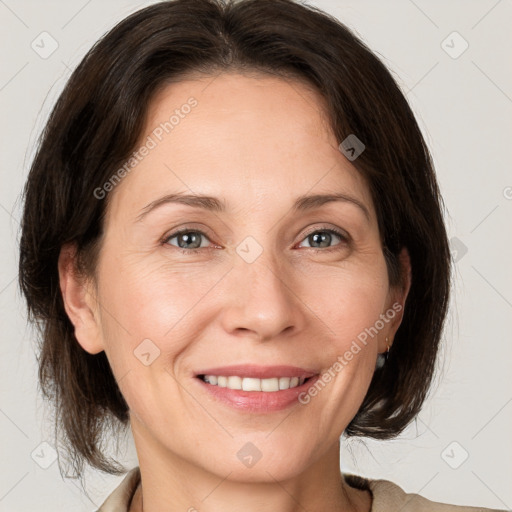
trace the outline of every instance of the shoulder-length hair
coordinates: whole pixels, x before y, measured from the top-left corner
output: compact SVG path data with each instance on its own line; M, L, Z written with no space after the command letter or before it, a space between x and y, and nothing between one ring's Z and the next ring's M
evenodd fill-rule
M30 320L36 320L40 331L39 380L44 395L54 403L58 438L62 437L77 474L82 474L84 463L116 475L124 470L106 454L102 444L110 427L119 432L129 424L128 407L118 387L104 352L92 355L83 350L75 338L73 326L65 312L60 289L57 263L62 244L74 241L78 250L78 271L94 276L108 198L99 199L95 193L131 155L141 134L149 104L158 89L191 73L217 74L227 71L258 71L304 81L320 93L325 100L332 129L339 143L353 133L365 144L365 151L352 163L366 180L374 202L391 286L399 286L402 278L398 257L401 248L408 248L412 270L412 282L402 319L386 364L376 370L360 409L345 430L345 435L384 439L396 436L417 416L431 385L448 302L450 282L450 250L443 218L442 203L429 151L407 100L387 68L373 52L341 22L318 9L289 0L167 0L135 12L115 26L93 46L70 77L47 122L25 185L18 281L27 301Z

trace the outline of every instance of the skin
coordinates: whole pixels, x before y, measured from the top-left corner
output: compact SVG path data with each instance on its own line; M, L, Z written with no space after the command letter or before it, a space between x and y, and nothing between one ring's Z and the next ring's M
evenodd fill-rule
M73 271L74 246L63 246L59 263L62 295L79 344L92 355L104 350L130 409L130 421L140 466L142 484L132 501L131 511L295 511L370 511L371 494L349 487L340 475L340 436L361 405L374 372L377 354L386 351L386 336L391 342L401 322L403 309L306 405L298 404L281 411L260 414L232 409L205 393L195 377L198 369L235 364L286 364L326 371L360 334L396 303L403 305L410 287L410 264L405 248L400 256L407 283L403 288L390 288L374 207L367 184L342 152L325 119L323 98L304 84L272 76L225 73L216 77L193 78L166 86L152 101L141 143L192 95L199 104L110 192L105 231L95 279L80 280ZM150 212L139 223L135 220L145 206L166 194L178 192L213 195L225 202L227 209L222 213L169 203ZM351 202L331 202L310 211L292 214L291 207L298 195L335 192L352 195L367 207L369 218ZM180 236L162 241L180 227L204 231L198 254L183 254L178 246ZM238 255L235 248L249 235L263 248L260 256L250 264ZM147 367L133 353L145 338L159 348L161 354ZM262 453L261 459L249 469L235 455L249 441ZM322 246L308 234L335 227L350 235L348 241L334 236Z

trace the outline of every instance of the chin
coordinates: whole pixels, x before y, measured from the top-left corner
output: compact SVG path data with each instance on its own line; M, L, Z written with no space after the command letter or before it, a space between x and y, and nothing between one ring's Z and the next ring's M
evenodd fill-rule
M229 475L228 479L232 481L252 483L257 482L275 483L275 480L283 481L293 478L301 474L308 467L314 463L312 449L297 444L297 436L287 436L288 442L279 442L278 436L272 441L264 439L268 432L261 435L261 439L255 439L255 436L243 436L235 438L226 449L219 453L213 453L204 467L210 471L217 474L223 478ZM209 464L213 460L215 464Z

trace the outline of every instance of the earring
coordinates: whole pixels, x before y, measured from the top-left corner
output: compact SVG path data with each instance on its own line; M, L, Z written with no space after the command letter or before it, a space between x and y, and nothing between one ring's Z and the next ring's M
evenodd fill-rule
M389 353L390 349L390 345L391 346L389 342L388 337L386 337L387 350L385 354L385 359L387 362Z
M388 357L390 349L392 342L390 344L388 337L385 338L385 339L387 346L387 350L386 352L382 354L378 354L376 364L376 369L378 369L382 368L388 359Z

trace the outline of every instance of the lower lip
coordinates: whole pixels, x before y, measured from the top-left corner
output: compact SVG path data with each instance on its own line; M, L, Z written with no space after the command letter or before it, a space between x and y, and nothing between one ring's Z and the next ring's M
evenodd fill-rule
M206 383L202 379L195 377L204 390L220 401L236 409L256 413L264 413L278 411L285 409L298 403L298 395L308 390L318 379L320 375L316 375L305 382L300 386L289 389L272 392L264 392L235 390Z

